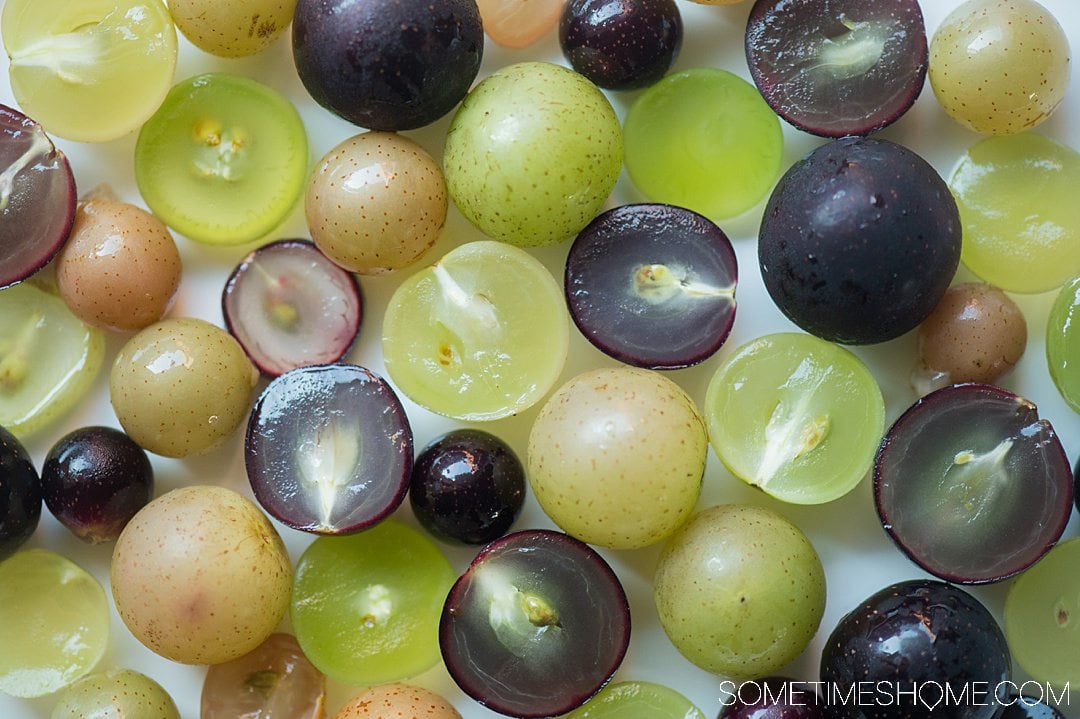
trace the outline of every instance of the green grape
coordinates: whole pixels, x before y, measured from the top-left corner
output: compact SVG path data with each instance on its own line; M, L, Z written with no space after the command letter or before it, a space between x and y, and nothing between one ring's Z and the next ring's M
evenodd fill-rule
M671 74L644 92L636 99L625 120L626 166L635 185L650 200L686 207L717 221L735 216L755 206L772 187L781 169L783 143L780 122L753 85L728 72L710 68L699 68Z
M318 669L336 681L356 685L368 685L401 680L424 672L439 661L438 627L443 603L455 577L452 567L432 542L415 530L389 519L368 530L348 536L318 538L303 554L297 565L291 606L291 619L297 638L305 654Z
M390 300L383 324L383 352L386 369L397 386L413 401L442 415L473 421L494 420L516 413L536 403L550 388L562 370L568 349L569 331L562 291L544 266L525 251L498 242L482 241L461 245L433 265L412 276L399 287Z
M169 0L169 8L176 25L188 40L201 49L215 55L232 58L252 55L263 50L281 35L292 21L297 0L230 0L226 3L219 0Z
M585 704L567 715L564 719L705 719L705 714L681 694L664 686L648 682L634 681L626 681L607 686Z
M722 462L737 477L779 499L798 504L817 504L834 500L852 490L869 471L884 431L884 401L876 380L863 363L846 349L807 334L785 333L763 336L739 348L721 364L708 386L705 405L711 443Z
M22 110L46 126L51 134L78 141L93 142L117 139L137 128L159 107L171 84L177 57L177 37L169 12L160 0L6 0L0 20L4 44L11 61L9 68L12 91Z
M541 409L530 435L528 451L529 480L538 502L551 519L570 535L588 543L620 549L639 548L659 541L670 535L689 518L699 497L708 449L705 424L692 399L674 382L655 372L634 368L597 369L577 376L558 390Z
M1074 538L1054 546L1039 562L1019 576L1009 589L1004 608L1004 628L1008 645L1019 666L1039 682L1046 682L1060 689L1080 681L1080 656L1076 651L1080 626L1080 538Z
M717 674L740 677L769 675L796 658L806 647L818 628L825 606L825 574L819 558L806 536L795 526L771 510L752 506L724 505L698 512L663 548L654 579L654 597L661 625L677 649L695 665Z
M0 564L0 692L18 697L37 697L55 692L89 673L105 653L109 632L109 609L104 590L96 579L80 567L64 557L45 549L33 549L16 553Z
M251 79L224 73L212 73L193 77L174 86L159 109L142 128L135 150L135 171L138 188L152 211L173 229L199 242L230 245L251 241L266 235L281 223L302 194L306 180L308 154L306 133L298 112L287 99L274 90Z
M104 338L102 332L85 324L73 315L53 288L30 280L0 291L0 424L18 437L25 437L70 411L90 388L102 364L104 355Z
M956 199L963 227L962 262L978 277L1007 291L1033 293L1053 289L1080 272L1080 203L1076 202L1075 189L1080 183L1080 153L1033 132L1019 135L988 138L977 143L961 157L949 180L949 185Z
M1050 311L1046 333L1046 353L1049 372L1059 392L1073 410L1080 413L1080 364L1076 360L1080 355L1080 275L1069 281L1060 291Z
M181 719L174 701L160 684L139 672L127 669L119 669L89 675L75 683L62 694L51 715L51 719Z
M1069 83L1070 49L1067 35L1051 13L1034 0L971 0L955 8L937 28L929 48L929 77L935 96L947 114L974 131L989 134L1013 134L1035 127L1047 119L1062 100Z
M532 62L502 67L471 90L453 119L446 141L443 164L449 192L460 212L488 236L520 246L556 244L575 235L596 216L614 187L621 168L623 144L617 116L604 95L584 77L568 69L548 63Z

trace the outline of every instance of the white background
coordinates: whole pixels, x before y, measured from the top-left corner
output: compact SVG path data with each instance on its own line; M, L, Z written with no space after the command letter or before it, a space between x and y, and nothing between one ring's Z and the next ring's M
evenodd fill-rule
M816 680L819 651L837 620L865 597L892 582L925 575L895 549L878 524L868 480L844 498L822 507L786 506L750 489L728 474L711 452L699 509L729 501L765 505L788 517L807 533L823 559L828 581L828 601L821 628L810 647L785 673L802 679ZM633 621L633 642L616 680L638 679L663 683L687 695L711 718L719 710L719 678L698 669L680 656L659 628L651 596L651 579L659 547L630 552L604 551L629 592ZM739 218L721 224L735 244L740 263L739 308L733 334L719 354L698 367L668 374L701 404L708 381L722 359L740 344L763 334L796 329L776 309L764 290L757 265L755 239L763 203ZM313 104L296 77L287 35L258 57L235 60L213 58L182 41L176 79L216 69L245 75L275 87L296 102L308 129L312 161L359 130ZM1045 321L1055 293L1016 297L1028 320L1029 344L1021 363L1002 384L1034 401L1056 427L1072 460L1080 446L1080 419L1065 405L1048 377L1044 349ZM684 45L675 70L714 65L749 79L743 52L743 27L752 2L720 7L701 6L679 0L685 26ZM946 176L961 152L980 138L944 115L927 84L915 108L881 135L917 150ZM228 272L254 245L221 249L208 248L177 238L186 268L173 316L194 315L221 324L218 298ZM133 667L160 681L176 700L185 719L196 719L204 669L176 664L151 654L128 633L113 609L110 648L98 668ZM127 201L142 205L133 180L134 135L96 146L57 141L70 159L81 192L107 181ZM210 455L183 461L154 459L158 494L192 483L220 484L251 496L242 463L242 431ZM869 364L883 387L889 424L917 398L906 381L916 359L914 333L888 343L853 350ZM71 416L39 433L29 445L38 465L54 441L73 428L96 423L118 426L108 400L106 369L126 337L110 336L105 369L93 391ZM361 280L367 311L360 337L349 359L381 373L380 324L387 299L406 274ZM107 584L111 545L90 547L73 537L45 511L40 527L28 546L48 548L70 557ZM1074 75L1065 103L1038 132L1080 148L1080 79ZM530 49L513 51L488 43L480 77L502 66L531 58L563 62L554 30ZM447 696L467 719L496 717L461 694L440 665L413 680ZM593 348L572 327L570 357L560 383L587 368L616 364ZM446 229L425 261L429 263L459 244L482 237L452 209ZM419 448L456 423L416 407L404 397ZM56 697L27 701L0 696L0 719L48 718ZM536 407L522 415L482 427L509 441L523 455ZM1073 0L1043 0L1065 27L1075 47L1080 47L1080 6ZM785 168L823 141L785 126ZM423 130L408 133L439 159L449 116ZM923 5L929 36L958 0L924 0ZM972 590L999 618L1009 582ZM285 224L265 239L307 236L302 209L297 206ZM569 243L534 252L559 279ZM531 498L516 528L553 526ZM313 537L278 527L295 561ZM328 702L329 716L360 689L331 684ZM624 173L608 206L641 200ZM0 58L0 102L13 105L4 56ZM465 568L472 550L443 547L457 570ZM622 117L636 93L607 93ZM395 518L415 526L406 503ZM1073 520L1065 537L1078 534ZM963 269L957 280L971 279Z

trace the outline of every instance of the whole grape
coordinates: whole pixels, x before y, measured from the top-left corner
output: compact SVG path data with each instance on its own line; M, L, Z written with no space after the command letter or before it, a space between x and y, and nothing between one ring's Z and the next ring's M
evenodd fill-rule
M51 719L180 719L180 714L174 701L161 685L145 675L131 669L115 669L86 676L67 689L61 696L51 715Z

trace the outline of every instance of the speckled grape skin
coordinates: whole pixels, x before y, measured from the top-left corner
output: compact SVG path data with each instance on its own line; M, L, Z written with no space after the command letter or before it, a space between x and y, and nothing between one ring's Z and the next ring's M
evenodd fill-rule
M152 679L138 672L127 669L114 669L86 676L66 690L61 696L51 715L51 719L181 719L175 703L163 687Z
M831 715L837 719L962 719L990 719L999 709L992 695L999 683L1010 678L1011 670L1006 638L990 613L973 596L958 588L935 580L910 580L880 590L843 617L826 642L821 658L821 682L836 683L841 693L855 682L887 682L889 686L909 688L912 682L927 686L927 705L905 701L887 706L874 703L861 705L833 703ZM982 689L990 692L985 701L942 702L931 711L936 693L931 682L948 683L958 695L968 682L982 682Z
M435 243L446 219L448 200L445 180L438 164L422 146L399 134L370 131L345 140L324 156L317 165L309 181L305 203L307 221L314 242L330 259L345 269L362 274L381 274L406 267L414 263Z
M592 544L619 549L639 548L655 543L672 534L691 514L700 492L708 445L704 421L692 399L674 382L653 371L622 367L588 371L567 382L548 400L535 421L528 443L528 479L539 503L550 518L571 536Z
M625 90L645 87L661 79L675 61L681 47L683 27L678 7L673 0L571 0L566 4L560 23L560 46L572 67L600 87L617 90Z
M72 232L56 262L56 280L61 297L76 316L91 325L121 331L136 331L160 320L170 307L179 286L181 274L181 259L174 241L165 225L153 215L133 205L102 197L96 197L81 203L76 213Z
M933 312L919 328L919 354L922 365L928 369L947 374L949 383L971 382L994 383L1014 367L1024 352L1027 340L1027 328L1023 313L1004 292L988 284L965 283L949 288Z
M736 677L757 677L771 674L797 657L804 650L816 632L824 610L826 593L824 569L813 546L799 528L769 509L744 505L719 505L696 514L663 548L654 578L654 597L661 626L678 650L693 663L709 672Z
M230 0L226 3L219 0L169 0L169 10L177 27L192 44L209 53L222 57L234 58L252 55L266 48L283 33L291 22L297 0Z
M269 520L248 500L229 489L209 486L191 486L171 491L147 505L129 522L114 548L110 575L114 601L121 618L135 637L153 651L171 660L191 664L218 664L251 652L273 632L287 610L292 584L292 567L284 544Z
M599 211L615 185L622 164L623 146L618 117L603 94L582 76L566 68L543 62L526 62L502 68L481 82L467 97L452 122L446 143L443 164L450 195L463 215L487 235L522 247L560 243L578 233Z
M210 450L231 435L246 416L251 402L251 393L258 376L239 343L225 331L202 320L190 318L164 320L145 329L132 338L121 348L110 373L110 394L114 410L124 430L144 449L166 457L182 457Z
M1061 101L1067 89L1070 71L1069 42L1064 30L1048 10L1033 0L970 0L951 12L939 26L931 41L929 75L934 94L947 114L974 131L987 134L1014 134L1035 127L1047 119Z
M340 710L334 719L461 719L461 715L446 699L424 688L400 683L392 683L370 688L350 701Z

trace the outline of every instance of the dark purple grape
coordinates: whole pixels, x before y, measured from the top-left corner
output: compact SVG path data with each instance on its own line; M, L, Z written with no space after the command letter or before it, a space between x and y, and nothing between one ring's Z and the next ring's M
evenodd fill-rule
M0 104L0 289L16 283L37 272L57 254L70 233L74 220L76 205L76 186L68 161L62 152L56 149L40 125L16 110Z
M784 677L767 677L763 679L747 682L741 685L733 695L721 699L723 706L717 719L825 719L825 715L818 701L817 693L813 687Z
M355 277L332 262L310 242L301 240L285 240L268 244L250 253L235 269L226 283L222 298L222 307L227 328L239 342L253 363L266 375L274 377L296 367L332 363L343 359L358 335L362 314L360 287Z
M675 0L571 0L565 5L560 24L560 43L564 54L574 69L600 87L615 90L625 90L646 87L661 79L671 67L681 48L683 26Z
M1001 699L1003 706L995 719L1065 719L1064 715L1060 710L1040 699L1026 696L1013 692L1006 697Z
M922 90L928 66L928 47L923 16L917 0L757 0L748 19L744 43L751 75L765 100L780 116L799 129L829 138L868 134L895 122L912 106Z
M945 182L925 160L901 145L874 138L845 138L821 146L791 167L778 183L766 208L760 230L758 255L765 286L780 310L799 327L823 339L846 344L870 344L893 339L913 329L933 311L950 284L960 261L961 227L957 206Z
M40 519L42 496L41 482L28 453L18 439L4 428L0 426L0 560L5 559L16 551L34 532Z
M115 540L133 516L152 499L154 483L152 466L144 450L122 431L106 427L86 427L74 431L61 438L50 450L43 465L41 479L45 503L56 518L74 534L85 541L96 544Z
M1037 407L1025 399L992 385L966 384L945 387L919 400L900 417L884 437L874 465L874 493L878 514L886 531L899 548L924 570L949 581L964 583L995 582L1021 572L1042 557L1061 537L1073 508L1073 475L1060 441L1049 421L1039 418Z
M290 527L319 534L349 534L368 528L391 514L405 498L413 462L413 440L410 425L400 401L385 380L364 368L346 363L293 369L270 382L257 401L249 419L245 442L246 469L255 497L267 512Z
M954 698L965 692L992 692L1011 676L1011 665L1004 635L991 614L975 598L958 587L932 580L914 580L898 583L877 592L841 619L824 646L821 661L821 680L829 690L823 702L833 719L961 719L992 719L998 707L992 697L982 702L943 701L946 685ZM841 700L856 682L877 692L881 686L886 695L869 701ZM913 682L917 695L899 693L912 691Z
M375 130L397 131L417 128L428 124L448 113L467 93L480 68L485 39L476 0L298 0L292 30L294 62L304 86L319 104L356 125Z
M564 534L545 530L528 530L504 536L485 547L451 589L445 604L440 625L440 646L448 672L463 691L489 709L515 718L551 717L571 711L599 691L616 671L627 649L630 635L630 615L627 599L619 580L603 558L587 545Z
M509 530L521 509L525 498L525 471L519 459L510 447L497 437L479 430L462 429L451 432L429 444L419 455L414 463L409 492L410 503L417 519L430 533L443 540L471 544L484 544L500 537Z
M697 364L716 352L728 336L736 313L737 258L726 235L713 223L695 212L670 205L643 204L619 207L601 214L579 234L568 255L564 280L567 300L572 318L584 336L605 353L627 364L653 369L675 369Z

